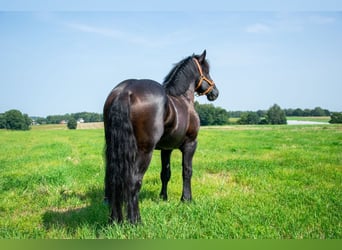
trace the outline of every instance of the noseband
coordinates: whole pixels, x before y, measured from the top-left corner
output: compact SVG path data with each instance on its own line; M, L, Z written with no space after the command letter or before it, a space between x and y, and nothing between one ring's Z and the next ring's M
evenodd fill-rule
M206 81L209 85L208 89L206 90L202 93L197 93L199 96L208 94L213 88L214 88L215 84L212 80L208 79L203 73L202 68L199 63L197 59L193 58L194 61L197 66L198 70L199 70L200 76L198 83L196 84L195 91L197 91L202 85L203 81Z

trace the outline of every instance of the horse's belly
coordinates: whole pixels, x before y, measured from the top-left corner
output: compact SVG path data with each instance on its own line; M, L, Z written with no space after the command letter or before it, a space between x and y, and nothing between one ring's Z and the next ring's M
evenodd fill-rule
M169 150L173 149L177 149L184 143L185 133L173 134L165 134L164 132L164 134L157 143L155 148L159 150L160 149Z

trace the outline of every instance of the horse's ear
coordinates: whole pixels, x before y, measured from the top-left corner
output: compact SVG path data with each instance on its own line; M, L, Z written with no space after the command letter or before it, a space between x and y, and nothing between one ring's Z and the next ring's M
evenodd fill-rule
M204 50L202 54L202 55L199 56L198 60L200 63L204 62L206 55L206 50Z

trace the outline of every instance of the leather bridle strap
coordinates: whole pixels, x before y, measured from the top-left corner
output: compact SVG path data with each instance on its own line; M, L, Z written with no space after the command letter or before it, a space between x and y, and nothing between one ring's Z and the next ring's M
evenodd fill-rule
M194 61L197 66L198 69L200 74L200 78L197 84L196 83L195 91L197 91L201 86L204 80L205 81L209 84L209 85L208 89L203 92L204 93L199 93L197 92L199 96L208 94L213 88L214 88L215 84L212 80L208 79L203 73L202 68L199 63L197 59L195 58L193 58Z

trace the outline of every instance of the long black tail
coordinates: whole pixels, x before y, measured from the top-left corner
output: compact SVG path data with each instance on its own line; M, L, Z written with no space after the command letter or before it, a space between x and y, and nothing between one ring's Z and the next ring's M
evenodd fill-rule
M130 117L129 98L129 94L115 98L113 101L109 109L107 110L108 114L104 114L105 118L105 131L106 147L105 151L106 159L105 190L105 199L107 199L112 209L120 209L120 214L122 204L126 199L126 194L130 175L134 164L137 151L137 145Z

